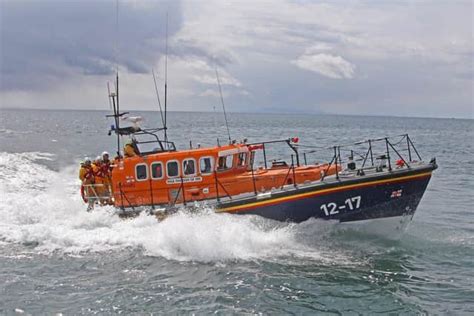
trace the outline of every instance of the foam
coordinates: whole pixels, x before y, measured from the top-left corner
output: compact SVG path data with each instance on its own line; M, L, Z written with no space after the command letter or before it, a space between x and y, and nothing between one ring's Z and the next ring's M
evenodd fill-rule
M80 184L77 178L77 167L73 166L56 172L41 164L41 160L54 158L50 153L0 153L0 215L3 219L0 223L0 242L28 245L31 252L31 244L35 252L49 254L59 252L74 255L90 252L101 253L129 248L142 250L146 255L163 257L174 260L213 262L221 262L231 260L278 260L282 258L290 258L331 262L336 260L340 263L353 261L345 254L321 246L321 237L331 224L312 220L302 224L284 224L253 216L240 216L214 213L211 209L204 209L197 215L182 211L159 223L154 217L143 214L134 219L124 220L115 215L113 207L101 207L88 214L78 192Z

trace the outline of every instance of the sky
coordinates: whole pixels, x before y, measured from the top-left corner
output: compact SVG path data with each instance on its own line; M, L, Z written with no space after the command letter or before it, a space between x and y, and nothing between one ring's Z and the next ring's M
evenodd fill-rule
M176 1L118 1L118 8L115 1L50 1L0 0L0 108L108 109L107 82L113 82L117 66L120 74L120 101L123 109L154 110L158 108L152 73L156 74L159 93L162 103L164 98L166 36L168 32L168 109L178 111L210 111L221 106L215 71L218 70L227 111L241 112L312 113L474 118L474 39L473 2L449 0L427 1L307 1L303 0L223 1L214 0Z

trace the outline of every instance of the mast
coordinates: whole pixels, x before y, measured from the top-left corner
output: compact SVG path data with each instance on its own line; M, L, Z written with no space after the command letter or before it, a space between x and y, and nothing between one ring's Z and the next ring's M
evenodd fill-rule
M164 106L164 137L165 143L168 139L167 138L167 70L168 50L168 12L166 15L166 36L165 55L165 87Z
M153 77L155 90L159 107L161 119L162 120L163 128L165 125L164 118L162 108L160 99L157 85L156 81L155 72L154 74L154 69L152 69L152 73Z
M109 132L109 136L113 130L117 136L117 156L121 157L120 152L120 117L127 113L120 113L119 102L119 87L118 54L118 43L119 9L119 5L118 0L116 2L116 31L115 50L114 55L116 72L115 85L115 92L111 92L109 83L107 83L108 95L109 99L109 103L113 108L113 115L106 115L106 117L114 117L115 124Z
M216 66L215 70L218 86L220 94L221 101L223 109L224 116L227 130L229 142L229 144L232 142L231 139L229 127L226 112L225 105L223 97L223 95L219 78L217 68Z
M114 125L110 131L109 132L109 136L113 130L116 133L117 137L117 155L120 156L120 146L119 121L120 116L121 116L118 110L118 99L117 94L116 92L112 92L111 93L109 84L107 83L109 102L113 110L113 115L106 115L106 117L114 117L115 127ZM118 85L116 83L115 88L117 89Z
M117 133L116 132L117 138L117 155L120 156L120 133L118 133L120 129L120 123L119 116L120 118L119 97L119 78L118 53L119 49L118 48L119 26L119 0L116 0L116 41L115 46L116 44L115 52L116 74L116 91L115 96L116 102L116 106L115 121L116 125Z
M119 132L120 129L120 122L119 115L120 117L119 98L119 80L118 67L117 65L116 82L116 97L115 95L116 101L117 110L116 123L116 127ZM120 157L120 135L121 134L117 133L117 151Z

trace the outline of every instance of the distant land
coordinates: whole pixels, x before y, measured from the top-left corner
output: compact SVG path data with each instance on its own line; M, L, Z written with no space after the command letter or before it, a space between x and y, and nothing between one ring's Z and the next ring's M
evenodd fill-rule
M421 116L399 115L369 114L351 114L335 113L319 111L311 111L297 110L293 111L288 110L286 111L279 109L275 110L265 109L254 111L237 111L227 110L227 113L246 114L254 114L258 115L273 114L298 115L326 115L330 116L367 117L390 117L413 118L442 119L474 120L474 112L471 117L456 117L434 116ZM109 109L77 109L65 108L61 109L49 108L26 108L0 107L0 110L12 110L27 111L31 110L46 111L76 111L85 112L89 111L102 112L109 112ZM201 110L197 111L181 110L173 110L167 112L174 113L214 113L214 111L209 111ZM128 108L124 108L123 111L153 113L158 112L158 110L147 110ZM218 113L222 113L221 108L215 112Z

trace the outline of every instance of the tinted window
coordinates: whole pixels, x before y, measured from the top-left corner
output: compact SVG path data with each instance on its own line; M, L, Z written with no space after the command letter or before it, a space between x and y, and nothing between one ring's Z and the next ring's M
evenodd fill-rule
M238 164L236 165L240 166L244 166L246 162L247 153L240 153L238 156Z
M179 166L177 161L171 161L167 163L167 173L168 177L177 177L179 174Z
M200 173L203 174L207 174L212 172L212 158L210 157L204 157L200 159Z
M183 171L184 175L193 175L196 173L195 170L195 161L192 159L187 159L183 161Z
M146 180L147 178L147 169L146 165L136 165L136 176L137 180Z
M218 164L218 170L225 170L231 168L232 166L233 155L227 155L229 156L219 157Z
M163 170L162 163L152 163L151 166L152 178L154 179L158 179L163 177Z

